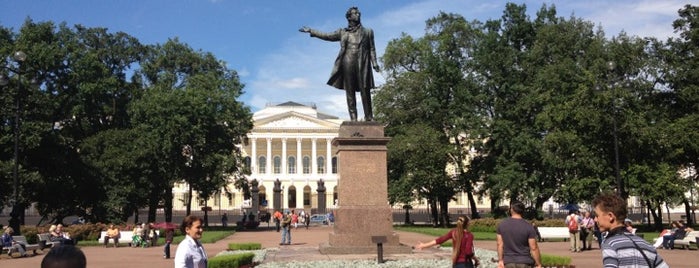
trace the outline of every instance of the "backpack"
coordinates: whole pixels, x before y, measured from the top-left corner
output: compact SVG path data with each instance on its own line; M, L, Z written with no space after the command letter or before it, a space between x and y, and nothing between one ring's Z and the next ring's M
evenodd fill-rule
M578 230L578 226L577 217L573 216L570 216L570 219L568 223L568 228L570 233L576 233L580 230Z

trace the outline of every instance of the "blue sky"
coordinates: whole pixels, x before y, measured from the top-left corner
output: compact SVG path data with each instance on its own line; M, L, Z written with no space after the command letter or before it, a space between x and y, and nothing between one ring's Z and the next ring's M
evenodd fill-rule
M348 118L344 92L325 85L340 44L312 38L297 31L303 25L323 31L332 31L346 25L345 12L352 5L360 8L363 25L374 29L378 56L382 55L387 43L404 32L416 37L422 36L426 20L442 11L461 14L468 20L486 20L500 18L506 2L525 3L531 18L544 3L555 5L559 16L568 18L572 15L593 22L602 27L608 36L617 34L623 30L632 35L657 37L663 40L673 35L671 23L678 18L677 11L686 4L699 5L699 1L656 0L522 1L429 0L305 0L292 1L286 0L87 0L0 0L0 25L18 30L26 18L39 22L46 21L65 22L70 26L77 24L90 27L106 27L111 32L125 32L137 38L144 44L164 43L169 38L177 38L195 49L210 52L227 63L229 68L238 71L246 93L239 99L256 111L270 104L292 101L316 104L320 112ZM375 73L376 84L381 85L384 80L381 74Z

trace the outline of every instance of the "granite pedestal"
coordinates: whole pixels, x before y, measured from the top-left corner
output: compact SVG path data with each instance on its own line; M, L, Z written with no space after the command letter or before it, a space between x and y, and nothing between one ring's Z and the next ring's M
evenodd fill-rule
M324 254L368 254L377 253L377 246L376 241L381 241L383 252L388 254L411 253L411 248L400 245L398 235L394 233L392 225L392 211L388 203L387 194L387 149L386 145L391 138L384 137L383 125L375 122L344 122L340 127L338 138L333 140L333 144L337 146L339 183L338 184L338 208L334 211L335 222L328 243L320 244L320 251Z

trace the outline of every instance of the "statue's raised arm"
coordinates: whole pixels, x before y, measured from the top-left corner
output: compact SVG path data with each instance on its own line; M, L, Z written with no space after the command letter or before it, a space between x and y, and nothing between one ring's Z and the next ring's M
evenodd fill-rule
M299 32L309 33L311 32L311 28L310 28L306 26L302 26L299 30Z

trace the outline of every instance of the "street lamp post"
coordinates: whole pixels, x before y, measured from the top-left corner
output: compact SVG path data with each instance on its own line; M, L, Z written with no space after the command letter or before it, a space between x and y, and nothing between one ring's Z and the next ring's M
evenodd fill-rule
M26 55L23 51L18 51L13 54L12 58L19 66L20 70L16 70L9 67L4 67L8 70L16 74L18 78L18 89L15 95L14 124L13 132L14 140L13 167L13 208L10 216L9 225L13 228L16 235L21 235L20 224L20 217L23 213L24 209L19 198L19 151L20 129L21 100L23 91L21 65L26 59ZM1 74L0 75L0 85L4 86L9 84L9 78Z

